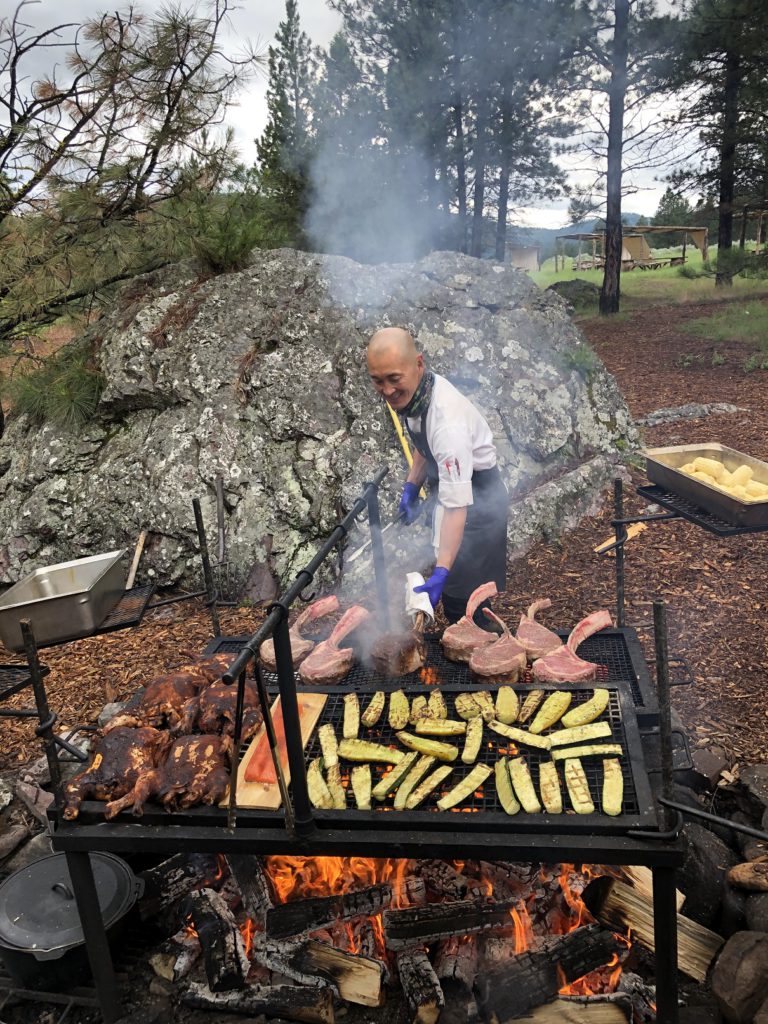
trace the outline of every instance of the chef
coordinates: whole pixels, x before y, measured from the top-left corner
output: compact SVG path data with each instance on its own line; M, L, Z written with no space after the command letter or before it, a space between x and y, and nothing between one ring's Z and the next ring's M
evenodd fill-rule
M505 585L508 496L498 468L492 434L487 422L475 406L445 378L427 369L409 331L390 327L378 331L371 337L367 351L368 371L374 388L403 419L413 444L413 461L398 508L408 524L419 516L419 491L424 482L437 496L433 524L433 540L437 564L423 586L415 589L427 593L434 608L442 598L444 614L452 624L465 614L468 597L477 586L493 580L501 591ZM490 623L479 608L474 620L487 629Z

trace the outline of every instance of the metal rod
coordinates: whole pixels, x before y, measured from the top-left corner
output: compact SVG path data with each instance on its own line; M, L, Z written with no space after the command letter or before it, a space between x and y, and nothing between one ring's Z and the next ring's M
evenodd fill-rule
M284 773L269 702L269 698L259 662L257 660L254 666L256 683L264 715L264 724L269 743L278 784L282 800L287 831L291 835L295 835L295 816Z
M293 795L295 828L298 836L308 836L316 829L309 799L302 741L300 720L288 625L287 612L284 611L275 631L274 640L276 662L286 745L290 770Z
M66 858L85 941L89 961L104 1024L115 1024L123 1014L115 975L89 855L85 852L66 852Z
M204 576L214 636L221 636L221 627L216 603L217 593L210 562L206 536L199 499L195 498L193 502L193 506L202 562Z
M238 779L238 772L240 757L240 749L242 734L242 721L244 705L245 681L246 675L244 669L238 676L237 685L236 706L233 741L233 748L231 756L229 792L227 818L227 826L230 831L234 831L236 820L236 795Z
M377 486L369 486L367 500L374 570L378 595L379 613L384 632L389 630L389 609L387 579L387 572L383 545L379 503Z
M63 806L62 781L55 734L53 728L58 717L50 711L45 686L43 682L43 672L39 662L37 648L30 620L22 618L20 625L25 652L31 678L39 722L36 732L41 737L50 774L56 810L59 814Z
M625 613L624 609L625 591L624 543L627 536L626 528L621 521L623 517L623 481L617 477L614 481L614 509L616 545L616 590L617 624L621 629L625 624Z
M678 994L677 975L678 955L675 868L655 867L652 869L653 881L654 939L656 970L656 1024L678 1024Z
M664 805L674 809L685 815L688 815L718 824L762 841L768 842L768 833L726 818L662 797L660 802Z
M223 483L223 479L221 475L217 474L215 479L217 518L217 558L220 563L224 561L225 551L224 503Z
M203 596L208 596L208 590L201 590L190 593L186 593L182 595L157 601L147 606L147 610L150 610L164 606L189 600Z
M673 763L671 713L671 697L669 681L669 658L665 603L656 599L653 603L654 632L656 665L657 695L659 711L659 723L662 795L668 802L673 796L673 784L672 777ZM662 814L665 828L671 828L672 818L668 808L664 804Z

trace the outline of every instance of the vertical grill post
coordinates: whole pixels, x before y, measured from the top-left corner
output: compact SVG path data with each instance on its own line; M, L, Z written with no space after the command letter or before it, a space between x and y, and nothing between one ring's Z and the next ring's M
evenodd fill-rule
M625 586L624 547L627 537L627 531L623 521L623 481L617 477L614 481L614 519L613 523L615 535L616 601L617 611L616 609L617 626L622 629L625 625Z
M654 631L656 663L657 690L659 714L662 796L668 801L673 798L672 779L673 760L671 720L671 700L669 678L669 661L665 603L656 599L653 603ZM662 805L662 813L665 830L673 827L674 815L669 807Z
M214 580L208 549L207 540L201 510L199 498L193 498L193 507L202 562L205 585L208 598L207 602L210 612L214 636L222 635L217 605L217 590Z
M379 610L384 632L388 631L390 626L386 566L383 546L378 493L378 483L375 481L368 484L366 491L367 502L374 570L378 596Z

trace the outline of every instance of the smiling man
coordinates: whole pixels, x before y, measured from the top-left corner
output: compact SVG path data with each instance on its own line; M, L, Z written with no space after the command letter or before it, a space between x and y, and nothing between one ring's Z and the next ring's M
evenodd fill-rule
M409 525L418 517L418 491L425 482L437 495L432 532L437 564L423 588L435 607L442 597L444 612L450 623L464 616L468 597L478 585L493 580L501 591L505 585L508 496L496 463L496 451L491 430L480 412L447 379L427 369L411 335L403 328L385 328L372 335L367 352L368 371L374 388L403 419L414 448L412 465L405 484L399 507ZM477 624L488 628L488 621L479 609L476 618Z

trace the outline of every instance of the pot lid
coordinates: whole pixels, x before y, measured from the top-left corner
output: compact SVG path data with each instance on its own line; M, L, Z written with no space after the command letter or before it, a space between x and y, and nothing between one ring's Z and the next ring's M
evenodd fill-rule
M31 952L41 960L47 952L58 951L53 955L61 955L66 949L83 942L84 938L65 854L59 853L41 859L13 873L0 886L0 946ZM129 866L119 858L111 854L91 853L89 855L104 925L107 929L133 905L137 895L137 882Z

